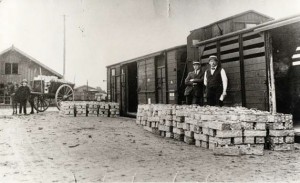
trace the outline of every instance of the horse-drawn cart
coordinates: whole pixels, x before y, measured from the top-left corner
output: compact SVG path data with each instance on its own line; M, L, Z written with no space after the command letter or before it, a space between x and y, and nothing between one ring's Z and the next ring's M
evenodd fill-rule
M39 76L38 78L34 78L32 86L31 96L31 100L33 100L34 108L39 112L41 112L46 111L50 104L54 99L56 107L60 110L60 103L63 101L73 101L74 99L74 84L50 76Z

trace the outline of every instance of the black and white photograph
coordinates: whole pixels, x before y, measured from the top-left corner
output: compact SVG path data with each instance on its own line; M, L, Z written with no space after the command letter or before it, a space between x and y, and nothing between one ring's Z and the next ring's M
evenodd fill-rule
M300 182L300 0L0 0L0 183L74 183L137 182Z

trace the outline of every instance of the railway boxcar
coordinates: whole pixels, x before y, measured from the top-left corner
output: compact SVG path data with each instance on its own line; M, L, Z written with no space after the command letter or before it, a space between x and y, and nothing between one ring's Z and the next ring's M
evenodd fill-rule
M155 103L160 103L165 104L170 103L177 104L182 102L182 88L184 87L180 81L184 70L184 66L186 62L186 45L179 46L160 51L140 57L107 66L107 86L108 100L111 101L120 103L121 115L133 115L136 113L138 104Z
M300 34L300 15L296 15L289 17L270 21L256 26L208 39L194 44L198 48L199 59L203 65L207 64L209 55L215 55L220 59L229 79L228 95L225 101L227 105L238 105L250 108L254 108L276 112L290 113L297 114L295 111L299 108L300 87L298 82L300 74L297 70L299 70Z

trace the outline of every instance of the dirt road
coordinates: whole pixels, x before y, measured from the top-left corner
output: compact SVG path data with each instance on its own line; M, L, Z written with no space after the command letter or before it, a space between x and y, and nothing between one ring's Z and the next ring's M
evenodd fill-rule
M178 181L176 182L235 181L300 181L300 149L292 152L278 152L266 151L265 156L244 156L238 157L214 156L211 150L204 149L173 140L159 137L144 130L135 124L134 119L124 118L82 117L69 117L61 116L56 112L51 111L27 116L18 116L11 119L0 118L0 182L97 182L133 182L153 181L168 182Z

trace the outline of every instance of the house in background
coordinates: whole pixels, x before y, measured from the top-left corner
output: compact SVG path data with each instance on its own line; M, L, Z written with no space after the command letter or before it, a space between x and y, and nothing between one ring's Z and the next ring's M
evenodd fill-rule
M9 86L15 82L20 83L23 79L27 79L30 83L33 79L39 75L51 76L55 76L61 79L63 76L34 58L12 45L11 47L5 50L0 53L0 104L10 104L10 97L8 94L8 90Z
M104 91L99 87L94 88L87 85L83 85L83 86L76 87L74 90L74 100L77 101L101 101L105 100L106 96L106 92Z

